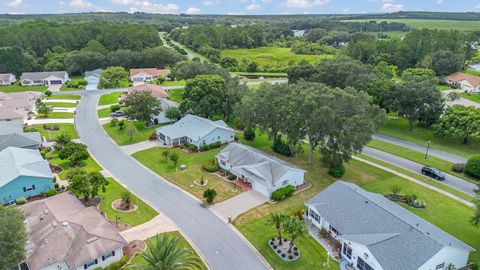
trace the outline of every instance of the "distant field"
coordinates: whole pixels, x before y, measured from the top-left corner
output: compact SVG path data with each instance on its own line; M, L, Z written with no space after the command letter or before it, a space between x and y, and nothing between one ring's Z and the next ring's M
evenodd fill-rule
M395 22L404 23L408 26L412 28L423 28L444 30L448 30L471 31L478 31L480 28L480 21L466 21L444 20L433 20L411 19L374 19L378 22L384 21L391 22ZM363 19L361 20L348 20L351 21L371 21Z
M238 62L242 62L242 59L246 59L248 61L253 61L257 62L260 67L285 67L299 62L305 60L311 63L317 63L324 59L333 57L333 55L300 55L292 53L290 48L266 47L260 47L262 48L247 49L225 50L222 51L222 57L230 57L235 58Z
M31 91L42 92L47 90L47 86L33 86L25 87L17 85L12 85L10 86L0 86L0 92L10 93L13 92L20 92Z

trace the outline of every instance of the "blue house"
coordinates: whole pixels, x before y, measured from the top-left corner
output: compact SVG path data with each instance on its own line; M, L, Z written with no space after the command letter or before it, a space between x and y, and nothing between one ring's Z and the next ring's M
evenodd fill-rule
M23 197L27 198L38 195L51 189L53 189L53 175L47 161L43 159L43 158L38 150L20 148L12 147L8 147L0 152L0 203L5 204L13 202L18 198Z

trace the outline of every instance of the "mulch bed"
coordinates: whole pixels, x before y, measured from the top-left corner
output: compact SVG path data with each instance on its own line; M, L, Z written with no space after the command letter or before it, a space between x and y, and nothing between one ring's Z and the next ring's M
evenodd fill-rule
M117 199L112 202L112 208L118 211L123 212L132 212L138 209L137 205L130 203L130 206L127 207L123 202L123 199Z
M54 173L57 173L58 174L62 172L64 170L60 167L55 165L50 164L51 171Z
M120 231L124 231L131 228L131 226L129 224L119 221L118 220L116 224L115 221L110 221L111 224L115 227L117 231L122 232Z
M139 240L135 240L131 242L130 242L125 246L123 248L123 254L129 258L131 258L135 256L135 255L144 251L146 247L146 243L143 241Z
M82 201L83 203L86 207L93 206L97 207L101 202L101 198L99 197L96 197L92 198L87 201L86 202Z
M293 249L291 253L288 252L290 244L290 241L284 238L281 246L279 245L279 241L278 237L273 239L269 240L269 245L274 251L277 256L286 261L292 261L297 260L300 256L300 252L297 246L294 243Z

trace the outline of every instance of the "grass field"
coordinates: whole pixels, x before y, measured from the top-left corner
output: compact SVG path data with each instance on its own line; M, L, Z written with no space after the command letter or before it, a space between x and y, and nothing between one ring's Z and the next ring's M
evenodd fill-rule
M403 23L412 28L423 28L445 30L449 30L470 31L477 31L480 27L480 21L466 21L444 20L435 20L413 19L376 19L377 22L382 22L382 21ZM349 20L352 21L371 21L370 20L359 19L361 20Z
M230 57L235 58L240 64L244 58L248 61L255 61L261 67L286 67L290 65L295 64L303 60L305 60L311 63L318 63L322 60L328 58L332 58L334 55L300 55L292 53L290 48L268 47L260 47L262 48L247 49L225 50L222 51L222 57Z
M178 103L181 103L183 101L183 97L182 97L185 90L183 89L173 89L168 91L168 95L169 95L168 99L174 101Z
M106 213L107 218L114 221L116 216L120 218L119 221L126 223L133 227L146 222L150 220L159 214L152 208L136 196L132 194L131 199L132 203L138 206L137 210L127 213L118 211L111 207L112 203L117 199L121 198L122 194L128 190L111 178L107 178L108 184L107 188L105 193L101 191L99 195L102 199L101 203L99 207L102 212Z
M143 141L148 140L150 136L154 131L157 128L162 125L156 125L146 128L144 122L133 122L134 126L136 130L135 134L131 140L130 136L127 134L127 130L126 128L129 122L129 120L123 129L124 130L120 130L118 126L111 126L110 123L104 124L103 126L108 135L119 145L127 145L137 143Z
M42 92L47 90L47 86L33 86L25 87L17 85L12 85L10 86L0 86L0 92L10 93L13 92L20 92L31 91Z
M386 124L379 132L380 134L412 142L417 144L426 146L428 141L431 140L431 148L440 150L467 158L471 157L471 156L480 152L480 138L472 139L469 144L465 145L459 141L446 138L438 138L433 135L431 130L420 126L416 123L412 132L408 131L408 124L406 120L402 118L390 119Z
M50 112L47 116L40 114L37 115L37 118L41 118L58 119L68 119L73 118L73 113L67 112Z
M80 84L78 88L72 88L67 86L67 84L63 84L60 89L60 91L67 91L84 90L85 88L85 86ZM85 80L83 76L71 76L69 77L71 82L74 83L76 82L77 84L82 81L86 81Z
M46 104L53 107L71 108L75 108L76 106L76 104L75 103L63 102L48 102L47 100Z
M100 98L98 104L100 106L104 105L117 104L119 97L123 94L120 92L113 92L115 93L111 93L103 95Z
M47 158L48 157L54 158L48 162L54 165L60 166L63 170L59 175L61 179L66 179L66 177L68 170L72 168L69 164L69 160L62 160L58 158L58 155L57 150L47 154ZM88 172L97 172L102 170L102 169L91 156L79 166L79 167L87 171Z
M215 189L218 194L214 202L219 202L232 197L240 193L240 189L232 190L234 185L223 180L216 176L206 173L202 169L202 164L207 160L213 158L217 154L219 150L212 150L204 152L192 153L188 153L177 148L171 149L170 152L176 152L179 156L177 168L174 166L173 162L169 160L166 163L161 154L164 148L157 147L135 153L132 156L147 167L176 185L194 195L198 198L203 200L203 194L204 190L211 188ZM194 184L193 181L200 179L201 175L208 181L208 185L202 187ZM180 165L187 165L187 170L183 171L179 170Z
M80 100L81 98L81 96L72 94L56 94L46 98L47 100L52 99L57 99L74 100Z
M450 86L446 85L439 85L441 84L437 85L437 89L440 91L450 90L451 88Z
M472 68L467 68L466 73L469 74L477 76L480 76L480 71L476 70Z
M171 86L185 86L186 82L185 80L180 80L182 81L165 81L165 82L160 85L164 87Z
M198 269L190 269L193 270L202 270L207 269L206 265L202 261L199 256L188 242L180 233L175 231L176 232L169 232L163 233L173 237L178 237L179 239L179 244L178 242L179 247L188 249L192 254L192 255L200 261L201 265L202 266ZM147 264L143 257L141 255L137 255L132 259L131 263L134 264L138 264L145 265ZM148 245L149 241L154 244L156 242L153 242L155 238L155 236L148 239L147 240L146 242ZM147 253L148 251L148 246L147 248ZM163 234L158 234L161 235Z
M480 103L480 94L468 94L462 93L460 96L471 101L478 103Z
M79 138L78 137L73 124L67 123L60 123L54 125L58 125L59 129L58 131L48 131L44 129L43 125L34 125L25 127L23 131L28 132L36 131L40 132L41 136L46 138L48 141L52 141L56 139L58 135L59 135L65 132L69 134L72 140L73 139Z

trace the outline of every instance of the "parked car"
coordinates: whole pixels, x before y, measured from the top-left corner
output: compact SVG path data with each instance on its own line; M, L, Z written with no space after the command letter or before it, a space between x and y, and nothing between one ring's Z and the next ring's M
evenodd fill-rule
M424 175L428 176L437 180L445 180L445 174L439 170L435 168L426 166L424 166L421 171L423 175Z
M115 118L116 117L120 117L125 116L125 113L122 111L114 111L116 112L112 112L110 115L110 116Z

